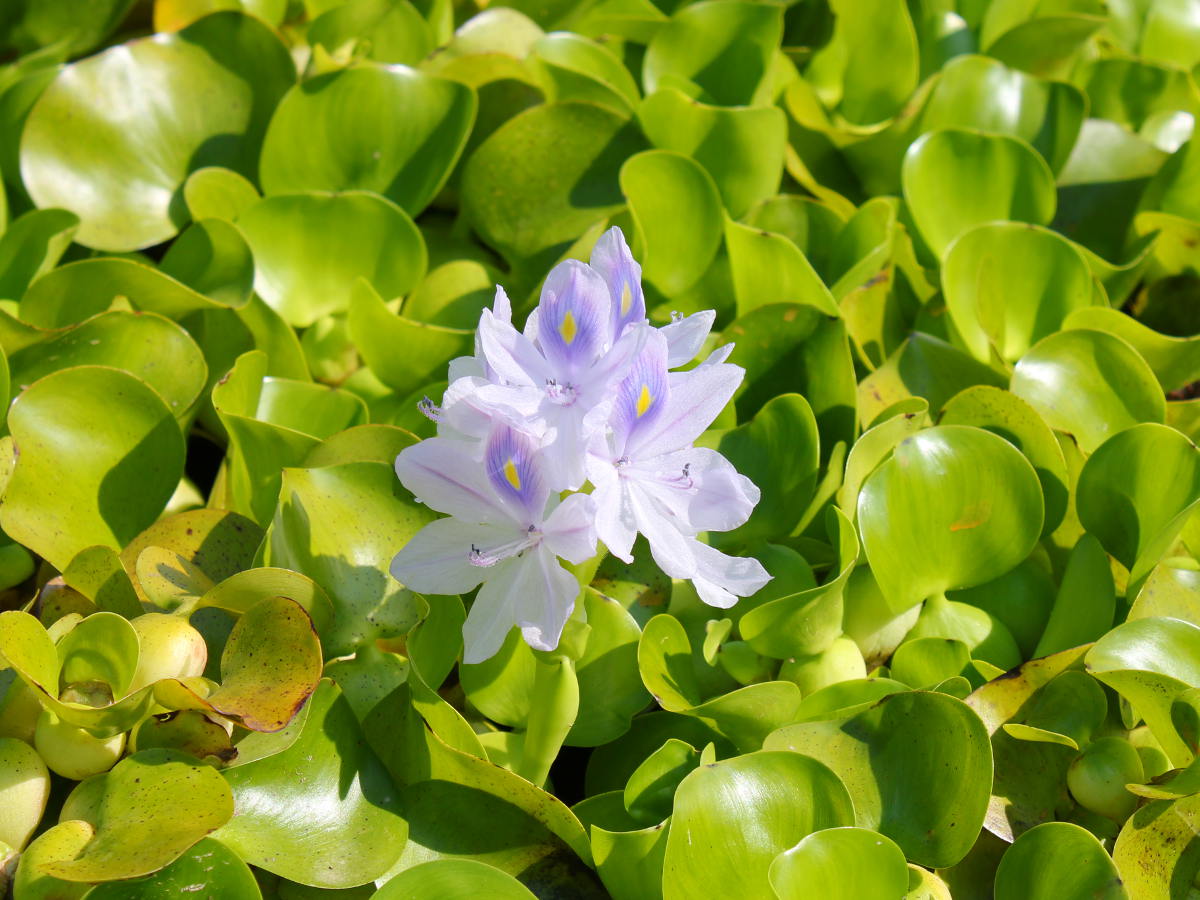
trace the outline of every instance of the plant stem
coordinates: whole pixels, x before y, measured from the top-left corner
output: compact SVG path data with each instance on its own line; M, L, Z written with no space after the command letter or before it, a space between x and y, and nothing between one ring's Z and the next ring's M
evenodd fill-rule
M548 776L550 768L577 716L579 700L579 689L573 660L563 655L547 656L536 654L536 667L530 709L520 765L516 768L517 773L539 787L543 786Z

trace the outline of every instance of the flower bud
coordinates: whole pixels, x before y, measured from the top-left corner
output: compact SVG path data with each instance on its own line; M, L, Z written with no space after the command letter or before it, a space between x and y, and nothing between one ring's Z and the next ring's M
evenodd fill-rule
M181 616L158 613L147 613L131 621L140 641L140 654L137 668L129 689L132 692L164 678L199 676L203 674L207 660L207 647L202 635Z
M1067 783L1071 794L1080 805L1093 812L1119 822L1125 820L1136 809L1137 797L1124 788L1126 784L1143 782L1144 776L1141 761L1136 749L1125 739L1118 737L1104 737L1096 740L1084 748L1072 763L1067 774Z

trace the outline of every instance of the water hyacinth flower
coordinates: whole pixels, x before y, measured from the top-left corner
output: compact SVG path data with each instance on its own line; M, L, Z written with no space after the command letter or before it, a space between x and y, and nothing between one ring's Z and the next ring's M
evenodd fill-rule
M745 373L726 361L733 345L722 346L689 372L670 371L695 359L716 320L714 311L699 312L656 329L647 321L640 269L617 227L600 237L588 265L571 259L556 266L547 276L538 305L518 332L507 295L498 287L493 308L482 311L473 356L451 361L450 382L439 407L426 400L421 408L438 422L438 436L403 450L395 464L402 483L421 501L450 517L426 525L395 557L390 571L399 582L420 593L457 594L480 587L464 627L464 662L480 662L495 654L514 625L535 649L554 650L580 590L577 580L558 560L579 564L595 556L597 536L614 556L630 563L637 533L645 535L656 563L670 577L691 580L702 600L722 609L759 590L771 577L755 559L728 556L700 540L701 532L731 530L745 522L759 499L759 490L716 451L692 445L731 399Z

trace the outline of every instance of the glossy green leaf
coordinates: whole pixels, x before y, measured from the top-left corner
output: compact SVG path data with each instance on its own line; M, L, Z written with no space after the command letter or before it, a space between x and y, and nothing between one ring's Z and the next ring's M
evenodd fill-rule
M1140 717L1144 719L1172 763L1179 767L1191 761L1193 755L1177 732L1171 716L1172 700L1190 687L1200 686L1200 629L1190 623L1168 618L1144 618L1127 622L1110 631L1087 652L1087 670L1126 698Z
M350 46L379 62L415 65L433 49L435 37L415 6L407 0L352 0L332 7L314 19L306 36L313 47L319 45L332 55Z
M351 708L336 686L323 681L309 702L307 718L297 740L282 752L226 770L238 813L214 836L248 863L296 882L324 888L346 888L372 881L387 871L403 849L409 826L401 815L397 792L379 760L365 744Z
M228 11L208 17L175 34L137 40L73 64L46 89L31 113L21 140L22 181L39 207L61 207L77 214L82 222L76 239L86 246L122 252L152 245L174 236L187 218L182 205L171 201L191 171L206 166L225 166L248 175L254 172L258 149L271 109L295 78L293 64L280 40L260 20ZM127 85L123 91L112 91L112 84Z
M1114 582L1109 560L1101 544L1094 536L1086 534L1079 539L1070 553L1050 615L1033 655L1039 657L1088 643L1100 637L1112 626L1116 603Z
M1106 440L1085 463L1079 477L1076 504L1082 525L1098 538L1105 549L1129 569L1131 582L1139 582L1168 551L1200 502L1200 449L1176 430L1157 424L1143 424L1128 429Z
M401 394L407 394L419 389L444 372L449 360L473 352L473 332L464 328L429 324L396 314L389 310L376 290L360 278L351 292L348 321L349 333L366 363L384 384ZM396 353L398 346L406 347L406 353Z
M771 900L776 896L768 879L768 868L775 857L806 836L821 829L852 824L854 813L849 793L831 770L815 759L793 753L764 751L700 767L686 777L678 788L664 864L663 896L669 900L711 892Z
M221 219L209 219L195 222L186 228L173 243L161 262L162 271L213 300L234 307L242 307L247 303L254 279L254 263L249 246L238 230L230 223Z
M583 606L590 630L584 653L575 663L579 694L579 712L565 742L572 746L594 746L608 742L628 730L631 718L648 704L650 699L637 672L637 645L641 635L636 620L619 603L589 589L584 595Z
M786 122L782 111L772 107L733 107L711 106L695 101L675 88L665 87L645 98L636 113L644 132L655 147L690 156L707 170L716 184L728 213L736 219L756 204L777 193L783 167L786 142Z
M642 825L658 823L670 816L675 792L680 782L699 765L700 757L696 749L685 742L675 739L668 739L658 750L646 757L630 777L624 792L624 806L635 822Z
M326 656L342 655L358 645L379 637L393 637L406 633L418 620L414 596L391 578L387 570L396 551L432 517L431 511L411 500L395 478L392 466L371 461L312 469L287 469L284 473L280 505L266 537L265 563L305 572L328 593L335 607L335 621L323 640Z
M685 156L670 151L652 150L629 157L620 170L621 189L628 201L643 249L641 255L644 279L669 298L691 287L711 264L721 243L724 217L719 194L713 180L699 164Z
M175 751L146 750L120 762L101 778L100 796L95 808L94 837L74 859L43 864L43 870L54 877L73 882L95 882L137 877L153 873L176 860L198 841L229 821L234 811L234 799L227 784L217 771Z
M445 183L467 139L475 114L474 92L463 85L399 66L383 67L364 65L314 77L295 87L281 100L265 137L260 166L263 188L267 195L299 193L305 191L372 191L393 201L413 217L420 213ZM392 108L405 110L402 118L381 117L377 111ZM317 148L310 139L314 127L327 136ZM407 288L395 291L383 290L389 296L407 292Z
M1122 900L1130 896L1124 887L1115 865L1103 846L1084 828L1065 822L1052 822L1034 828L1022 835L1003 856L996 877L996 900L1033 900L1101 898L1105 900Z
M1042 340L1020 359L1013 373L1010 390L1031 405L1051 427L1072 434L1085 454L1092 452L1110 436L1142 422L1162 422L1165 415L1165 402L1161 388L1146 362L1124 341L1103 332L1072 330L1054 334Z
M425 272L427 258L423 239L407 214L395 204L376 195L358 190L337 194L299 194L268 197L243 212L237 222L253 251L256 265L255 290L292 325L304 326L327 314L348 310L356 277L365 277L384 297L402 296L419 283Z
M196 221L213 218L231 222L235 221L241 213L254 204L260 196L255 186L242 175L235 171L217 166L212 166L194 170L183 184L183 194L190 216Z
M87 895L96 900L159 900L193 891L197 883L231 900L259 900L262 896L255 878L248 866L223 844L210 838L204 838L172 863L149 878L134 882L110 882L96 887Z
M766 74L781 38L783 22L780 9L770 5L733 0L708 0L682 8L659 30L647 48L642 73L647 95L661 88L694 85L716 104L730 106L749 104Z
M830 316L840 315L832 296L812 266L796 246L783 236L745 226L729 220L724 228L739 317L758 307L778 303L792 303L809 305Z
M961 426L943 426L918 433L901 442L888 460L868 478L858 500L858 518L867 559L896 612L944 591L984 583L1004 573L1028 554L1042 529L1042 495L1032 466L1011 444L984 430ZM900 524L894 510L922 509L921 517ZM976 475L984 467L993 475L984 483Z
M766 749L790 749L826 763L842 780L853 798L856 825L877 830L894 840L911 860L933 867L946 867L959 861L973 845L987 808L991 784L992 756L984 724L974 711L958 700L943 694L917 691L887 695L868 710L843 718L789 725L768 738Z
M994 220L1009 220L1045 225L1054 217L1055 205L1053 177L1045 161L1024 142L1014 138L955 129L942 129L920 137L905 154L902 173L904 195L920 234L937 256L944 257L952 242L970 228Z
M383 900L470 900L482 896L503 900L529 900L535 896L515 878L483 863L468 859L438 859L415 866L388 880L373 897Z
M12 222L0 237L0 298L19 299L31 282L55 266L71 242L79 226L79 218L74 213L59 209L30 210Z
M908 866L903 853L895 843L882 834L856 827L838 827L815 832L802 839L796 846L784 852L771 863L769 874L772 887L781 900L793 900L814 895L840 900L886 900L906 894L909 882Z
M1070 312L1092 305L1092 275L1085 259L1072 244L1051 231L1017 223L984 224L960 235L946 250L941 278L948 310L961 337L976 358L989 363L993 349L1005 360L1016 361L1036 342L1060 329Z
M640 98L638 86L622 60L603 43L569 32L553 32L538 39L531 49L531 57L537 60L554 85L553 94L558 101L572 100L589 101L622 112L632 111Z
M7 486L0 518L4 531L63 569L84 548L101 543L119 549L159 515L182 476L184 448L178 425L164 401L140 380L115 369L87 366L61 370L34 383L17 399L9 413L9 425L21 453ZM69 480L62 477L64 470L72 472Z
M1200 819L1200 793L1174 800L1159 800L1150 802L1136 812L1124 825L1113 848L1113 860L1130 897L1149 900L1170 900L1191 884L1197 874L1196 841L1196 827Z
M92 888L90 884L66 882L52 876L45 871L46 866L75 858L92 839L95 830L86 821L68 820L53 826L35 839L21 856L13 880L14 897L19 892L23 900L76 900L83 897Z
M851 125L868 126L883 122L896 114L917 85L919 70L917 37L907 6L894 0L874 0L867 6L838 1L830 5L836 19L831 41L814 55L808 75L818 96L829 107L834 108Z
M1090 307L1072 312L1065 321L1065 328L1080 328L1111 333L1127 342L1144 358L1156 375L1164 391L1173 391L1200 379L1200 337L1183 338L1164 335L1144 326L1135 319L1116 310L1102 307Z
M566 246L590 227L624 205L618 182L618 171L626 158L644 148L643 140L623 117L610 110L588 103L571 102L542 105L517 115L491 134L475 151L464 166L462 186L464 210L483 239L513 261Z
M0 807L0 842L16 851L22 850L28 842L42 817L49 796L50 778L46 765L36 751L26 742L10 737L5 737L0 739Z

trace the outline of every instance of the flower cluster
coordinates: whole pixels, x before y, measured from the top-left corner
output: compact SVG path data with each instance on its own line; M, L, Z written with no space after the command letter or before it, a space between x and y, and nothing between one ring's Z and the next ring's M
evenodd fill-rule
M422 409L438 423L438 436L403 450L395 462L400 481L423 503L450 516L427 525L396 555L390 571L399 582L420 593L454 594L481 586L464 627L465 663L481 662L496 653L514 624L533 648L554 650L579 592L578 581L558 560L581 564L595 555L597 537L615 557L630 563L637 533L645 536L656 564L670 577L691 580L704 602L724 609L761 588L771 578L755 559L728 556L697 539L700 532L732 530L745 522L759 498L759 489L716 451L691 446L731 399L745 371L726 362L733 345L722 346L689 371L671 371L695 359L715 319L713 311L700 312L658 328L647 323L640 271L618 227L600 237L589 264L566 260L551 271L522 332L513 327L510 300L498 286L493 309L483 311L476 335L475 356L455 359L441 407L424 400Z

